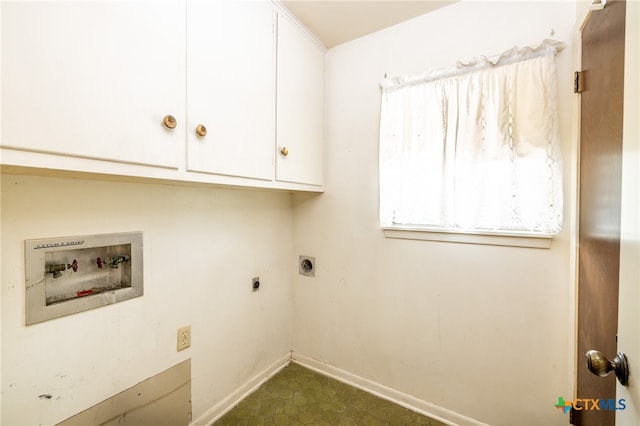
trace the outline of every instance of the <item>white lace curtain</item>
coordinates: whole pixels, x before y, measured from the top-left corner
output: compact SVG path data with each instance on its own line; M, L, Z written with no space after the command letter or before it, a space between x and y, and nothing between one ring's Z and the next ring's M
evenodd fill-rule
M519 231L556 234L562 226L562 179L559 137L555 56L564 46L561 42L547 40L535 48L513 48L492 62L483 57L466 64L459 63L455 68L435 71L423 76L386 79L382 82L379 165L380 181L380 222L382 227L405 226L421 226L459 230Z

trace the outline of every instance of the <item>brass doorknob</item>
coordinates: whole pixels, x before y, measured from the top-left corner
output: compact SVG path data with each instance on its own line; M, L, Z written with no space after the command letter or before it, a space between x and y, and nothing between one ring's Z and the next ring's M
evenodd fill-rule
M586 354L587 367L589 371L601 377L605 377L612 371L614 371L617 378L623 386L628 386L629 371L628 362L625 353L618 353L611 362L610 362L602 352L595 350L589 350Z
M198 137L205 137L207 134L207 130L205 126L201 124L198 124L195 131Z
M286 157L287 156L289 152L287 147L283 147L280 152L281 152L282 155Z
M163 125L168 129L173 129L177 126L177 122L174 116L170 115L165 115L165 117L163 119Z

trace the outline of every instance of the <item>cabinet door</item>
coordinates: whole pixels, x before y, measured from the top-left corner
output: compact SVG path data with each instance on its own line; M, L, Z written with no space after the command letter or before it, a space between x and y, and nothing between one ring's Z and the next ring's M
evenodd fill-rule
M319 185L323 184L323 136L324 72L325 52L299 27L286 16L280 15L278 22L277 115L277 144L278 148L276 168L276 179L281 181Z
M263 1L215 1L189 0L187 7L188 24L187 49L188 157L187 168L192 171L273 180L274 170L273 160L275 141L275 55L274 12L271 3ZM197 136L196 129L199 124L206 128L206 136Z
M181 125L184 130L184 93L185 5L183 1L71 2L25 2L2 2L2 146L21 150L165 167L177 167L184 144L184 133L179 132ZM165 114L172 114L177 120L178 128L171 131L162 126Z

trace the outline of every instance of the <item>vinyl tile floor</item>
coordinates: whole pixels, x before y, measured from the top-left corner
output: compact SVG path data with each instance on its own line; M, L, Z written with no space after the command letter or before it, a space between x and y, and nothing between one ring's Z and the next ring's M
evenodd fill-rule
M445 426L445 424L429 418L393 403L303 367L295 363L291 363L275 375L216 422L215 426L273 425L324 425L328 426L373 425L390 425L405 426L416 425Z

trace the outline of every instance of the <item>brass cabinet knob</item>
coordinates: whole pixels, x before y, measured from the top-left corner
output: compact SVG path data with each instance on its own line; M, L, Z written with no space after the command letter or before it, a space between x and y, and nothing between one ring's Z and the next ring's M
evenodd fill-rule
M177 126L177 122L174 116L170 115L166 115L163 120L163 125L168 129L173 129Z
M282 155L286 157L287 156L289 152L287 147L283 147L280 152L281 152Z
M198 124L195 131L198 137L205 137L207 133L207 130L205 126L201 124Z

